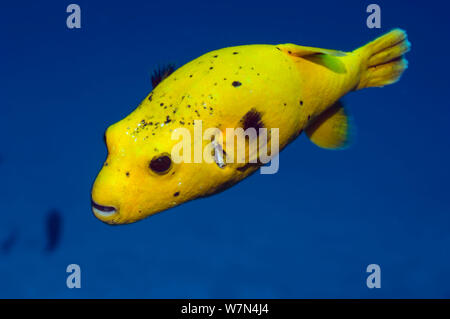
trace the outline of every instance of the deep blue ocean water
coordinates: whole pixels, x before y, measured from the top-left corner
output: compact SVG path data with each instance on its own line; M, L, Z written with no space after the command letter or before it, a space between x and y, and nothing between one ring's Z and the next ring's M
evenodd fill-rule
M68 1L15 1L1 4L0 17L1 56L0 175L0 298L385 298L450 298L450 185L450 113L448 79L450 67L446 57L450 51L448 5L441 1L375 1L381 8L382 29L368 29L366 23L368 1L184 1L123 1L73 1L81 6L82 29L67 29L66 22ZM273 175L255 174L236 186L218 195L191 202L131 225L111 227L96 219L90 211L90 188L107 155L102 136L106 128L132 111L151 89L150 74L157 66L172 62L179 66L211 50L229 46L257 43L275 44L288 42L333 49L352 50L395 27L408 31L413 50L408 54L409 68L399 83L380 89L367 89L346 95L344 101L354 118L357 129L357 142L346 151L327 151L314 146L303 134L280 154L280 172ZM369 289L366 285L366 266L377 263L381 268L381 289ZM70 263L81 266L81 289L68 289L66 268Z

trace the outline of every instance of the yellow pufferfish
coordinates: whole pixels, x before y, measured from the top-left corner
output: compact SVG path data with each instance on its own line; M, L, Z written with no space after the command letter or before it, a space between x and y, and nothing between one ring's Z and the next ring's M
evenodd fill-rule
M172 147L180 142L171 138L173 130L182 127L194 131L194 120L202 120L203 128L213 127L222 130L226 128L279 128L279 149L281 150L304 130L312 142L322 148L331 149L343 148L349 143L351 127L348 116L339 99L349 92L369 87L380 87L396 82L407 67L407 62L403 56L411 48L406 33L399 29L395 29L354 51L347 52L288 44L272 45L248 45L225 48L207 53L175 70L169 69L159 71L159 77L153 78L153 90L132 113L122 120L110 126L105 133L108 156L92 188L92 210L97 218L108 224L120 224L131 223L191 200L214 194L232 186L257 170L262 164L234 163L225 166L218 163L174 163L171 158Z

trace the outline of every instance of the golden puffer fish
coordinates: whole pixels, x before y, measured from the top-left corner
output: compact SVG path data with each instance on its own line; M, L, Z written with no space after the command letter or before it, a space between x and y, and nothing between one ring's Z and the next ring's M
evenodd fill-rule
M105 134L108 156L92 188L92 209L96 217L109 224L131 223L191 200L216 193L233 185L248 176L260 167L262 163L225 163L221 161L192 163L176 163L171 159L172 149L179 141L172 138L172 132L183 127L193 132L196 120L201 120L203 128L267 128L278 128L280 150L304 131L312 142L323 148L334 149L344 148L349 143L351 127L348 116L339 99L349 92L369 87L379 87L396 82L407 67L407 62L403 56L410 48L406 33L399 29L395 29L351 53L289 44L271 45L248 45L225 48L207 53L175 70L161 70L153 80L154 89L131 114L106 130ZM224 149L224 144L214 150Z

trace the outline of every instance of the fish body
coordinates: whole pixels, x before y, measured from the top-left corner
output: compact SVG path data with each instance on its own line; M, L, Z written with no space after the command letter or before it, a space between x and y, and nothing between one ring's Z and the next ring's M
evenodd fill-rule
M183 66L164 78L130 115L108 128L105 134L108 156L94 184L92 191L92 203L94 214L102 221L112 224L130 223L196 198L210 195L232 186L258 169L261 164L239 163L205 162L193 163L174 163L171 158L171 150L180 141L173 139L174 132L183 128L195 135L195 127L200 119L203 128L217 128L223 132L228 128L278 129L278 143L280 151L304 130L312 142L323 148L334 149L345 148L350 141L351 125L349 118L339 99L349 92L368 87L383 86L397 81L407 66L403 54L410 50L405 31L396 29L353 52L346 52L300 46L293 44L269 45L249 45L225 48L207 53ZM227 139L217 146L226 149Z

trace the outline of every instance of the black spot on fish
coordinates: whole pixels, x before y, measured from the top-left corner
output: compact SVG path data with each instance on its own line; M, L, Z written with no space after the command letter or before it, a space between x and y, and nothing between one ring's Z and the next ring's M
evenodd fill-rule
M151 78L152 84L153 89L162 81L175 71L175 66L172 64L170 64L164 67L160 67L156 70L153 73Z
M149 101L152 101L152 95L154 94L151 93L148 98Z
M127 170L126 175L128 178L130 175L130 174Z
M289 51L287 52L290 54L293 52Z
M214 55L213 58L217 58L218 56L219 55Z
M278 47L276 47L276 49L281 51L282 50Z
M256 110L256 109L253 108L245 114L241 119L242 126L244 130L248 129L249 128L253 128L255 129L257 134L259 134L259 129L264 127L264 124L261 119L261 113Z
M179 196L180 192L175 192L173 196L175 197Z
M53 252L58 246L60 242L62 234L62 217L61 213L57 210L53 209L47 214L45 224L46 222L46 232L47 242L45 250L49 252Z
M192 74L188 76L190 77L191 79L193 75Z
M238 54L238 52L233 52L233 56L234 55Z
M211 70L214 68L212 67L208 68Z
M166 116L166 121L164 123L166 124L170 122L171 122L171 120L169 116Z
M163 101L161 104L160 102L160 106L163 106L164 105Z
M303 101L301 99L300 101L300 105L302 106L303 105Z
M234 87L238 87L242 85L242 83L238 81L233 81L232 84Z

